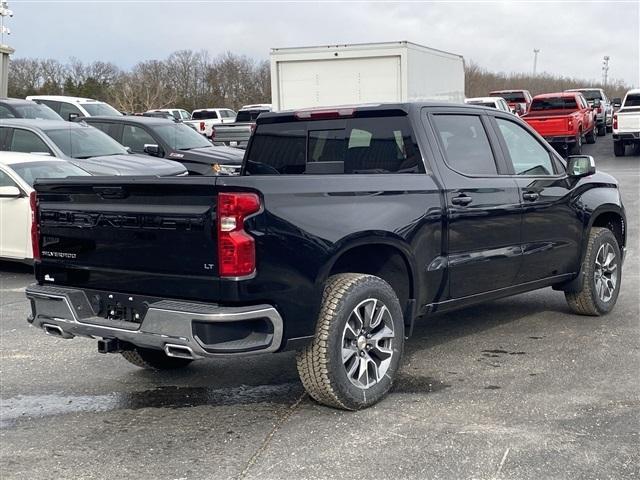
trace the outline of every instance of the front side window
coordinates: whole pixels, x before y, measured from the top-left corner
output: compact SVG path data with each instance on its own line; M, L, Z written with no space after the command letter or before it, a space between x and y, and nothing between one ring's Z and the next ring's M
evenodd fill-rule
M247 155L247 173L254 175L276 174L361 174L416 173L424 171L419 151L412 134L408 119L403 116L374 118L358 118L330 121L301 121L265 124L259 125L254 135L250 149Z
M447 163L451 168L463 174L472 175L497 175L497 169L493 153L485 130L479 116L473 115L462 115L443 114L434 116L434 125L441 141Z
M14 131L9 150L14 152L33 153L45 153L49 154L50 150L47 146L45 142L34 133L30 131L19 129L14 129Z
M124 125L122 135L122 144L131 148L132 151L138 153L144 153L144 144L157 144L153 137L141 127L132 125Z
M16 184L4 171L0 170L0 187L14 187L18 186Z
M513 122L499 118L495 118L508 150L514 169L516 175L533 175L537 176L554 175L554 171L550 152L545 149L537 140L533 135L521 126Z

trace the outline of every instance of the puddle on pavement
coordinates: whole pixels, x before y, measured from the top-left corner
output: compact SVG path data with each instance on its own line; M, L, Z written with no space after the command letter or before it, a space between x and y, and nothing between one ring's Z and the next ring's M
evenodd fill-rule
M270 403L284 404L293 402L301 394L302 386L298 383L285 383L287 384L253 386L245 385L229 388L185 387L167 386L145 391L129 392L119 392L103 395L70 396L66 395L39 395L19 396L0 400L0 429L13 425L15 421L24 418L41 417L83 412L96 412L125 409L160 408L183 408L206 405L213 406Z
M440 391L451 387L451 385L430 377L424 377L404 375L399 375L393 386L392 391L394 393L409 393L413 394L422 393L431 393Z

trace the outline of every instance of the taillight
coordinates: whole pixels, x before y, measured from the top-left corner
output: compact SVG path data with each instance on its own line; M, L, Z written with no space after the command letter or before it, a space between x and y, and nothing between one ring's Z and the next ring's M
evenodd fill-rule
M201 131L205 131L205 123L206 122L202 121L199 123L199 127Z
M573 129L573 121L570 117L568 120L568 129L571 130Z
M356 108L350 107L342 107L335 109L312 109L296 111L294 114L295 118L299 120L318 119L331 119L343 117L353 117Z
M256 269L255 246L255 239L244 230L244 222L246 218L260 210L260 200L257 194L251 193L219 193L217 207L218 252L219 274L223 277L240 277L252 274Z
M613 129L618 129L618 117L617 113L613 115L612 126Z
M36 194L35 190L30 193L31 222L31 231L32 251L34 260L41 260L40 249L40 235L38 221L38 207Z
M251 124L250 129L250 133L252 136L255 131L256 129L256 125L254 122L253 124Z

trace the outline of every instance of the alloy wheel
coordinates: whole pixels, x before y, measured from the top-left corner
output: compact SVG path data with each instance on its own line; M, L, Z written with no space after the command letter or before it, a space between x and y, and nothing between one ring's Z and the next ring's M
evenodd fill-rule
M617 284L617 261L615 251L612 245L607 242L600 246L595 260L594 279L596 293L602 302L606 302L610 301L615 291Z

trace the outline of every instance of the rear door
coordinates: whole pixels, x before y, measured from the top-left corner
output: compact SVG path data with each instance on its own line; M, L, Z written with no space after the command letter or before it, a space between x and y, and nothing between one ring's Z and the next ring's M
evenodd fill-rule
M442 157L438 165L444 184L446 200L448 231L448 261L450 294L452 298L459 298L511 286L519 269L521 258L520 236L521 214L518 187L514 179L499 175L504 168L504 159L487 116L483 114L470 114L468 110L448 110L426 109L426 118L432 127Z
M516 182L523 207L522 241L523 257L522 267L516 278L516 283L525 283L576 271L579 259L583 227L581 219L577 217L570 205L575 182L569 181L561 161L555 152L540 141L526 128L516 121L507 117L495 116L492 121L503 150L509 172L504 176Z

